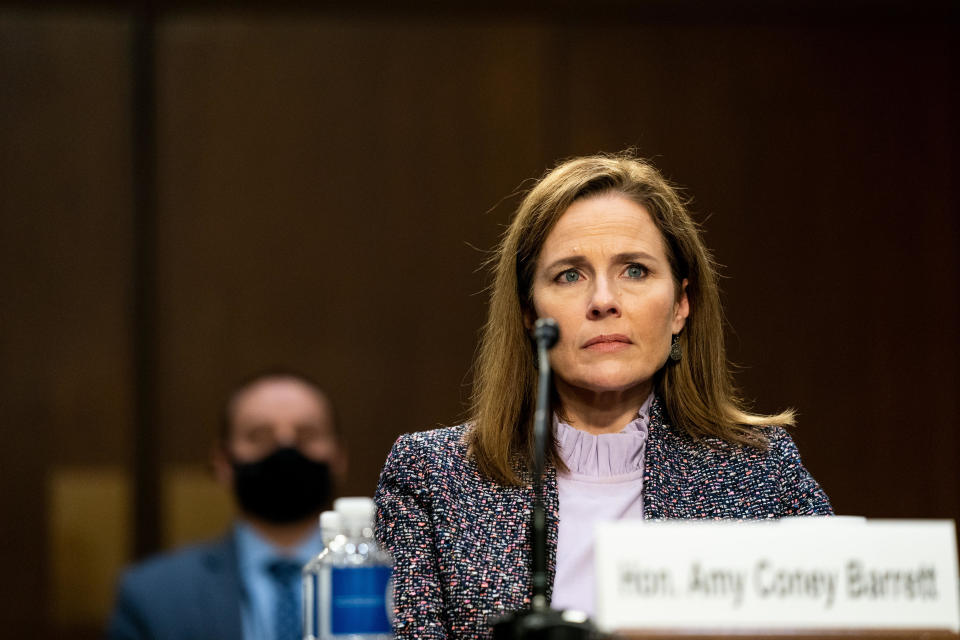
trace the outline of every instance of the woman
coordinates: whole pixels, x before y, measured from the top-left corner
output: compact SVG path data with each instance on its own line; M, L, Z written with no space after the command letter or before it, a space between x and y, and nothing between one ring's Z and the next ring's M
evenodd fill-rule
M571 159L547 173L525 197L492 260L494 275L489 311L476 364L471 420L463 426L401 436L388 457L377 491L379 539L395 556L396 633L403 638L488 638L488 616L530 606L529 508L531 504L532 422L537 374L529 331L538 317L552 317L559 323L560 339L551 352L555 417L544 487L548 516L549 566L553 607L592 611L592 530L596 521L626 518L761 518L832 513L828 498L801 464L795 445L782 427L794 424L792 411L766 417L746 412L734 391L724 349L716 270L695 225L675 191L650 164L625 154Z

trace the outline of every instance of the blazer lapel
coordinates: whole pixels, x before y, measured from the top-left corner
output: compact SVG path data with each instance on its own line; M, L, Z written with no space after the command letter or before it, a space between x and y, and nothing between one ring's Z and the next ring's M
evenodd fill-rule
M660 398L656 396L652 404L645 451L642 494L644 519L656 519L684 517L683 513L678 513L677 489L682 485L684 473L682 455L677 455L679 447L675 436L668 425L664 423L662 404Z
M551 466L544 473L544 497L547 533L547 597L548 601L552 600L552 595L556 571L556 563L559 522L559 496L557 480L557 472L555 467Z
M205 582L200 595L200 613L204 618L203 627L206 631L205 636L212 639L238 640L242 638L240 603L242 596L242 588L238 573L236 551L234 538L231 532L221 543L211 547L205 559Z
M519 555L505 554L503 547L513 547L516 543L517 537L486 537L487 542L496 548L492 555L502 558L501 568L510 567L497 573L504 581L503 587L490 595L492 609L497 610L516 610L531 606L532 568L533 558L532 547L533 537L531 517L535 497L531 475L528 470L519 470L523 486L506 488L497 486L492 493L498 497L496 510L502 512L511 522L503 527L504 531L526 532L525 552ZM547 545L547 599L551 599L556 569L556 558L559 518L559 504L556 469L551 466L545 469L543 482ZM486 509L493 508L485 505Z

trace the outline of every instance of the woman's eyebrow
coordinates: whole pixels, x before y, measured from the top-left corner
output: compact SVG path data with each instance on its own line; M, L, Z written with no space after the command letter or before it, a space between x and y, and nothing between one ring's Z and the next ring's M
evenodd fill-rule
M544 267L544 271L549 272L554 270L562 266L571 267L578 267L586 265L588 262L585 256L581 255L573 255L562 257L552 262Z
M552 262L544 267L544 271L551 272L562 266L573 267L580 267L586 265L588 261L585 256L577 254L569 256L562 257ZM643 251L636 251L634 252L624 252L616 254L611 258L614 263L620 263L640 261L657 262L657 258L651 254Z
M626 252L615 255L613 258L615 262L651 261L652 262L656 262L657 258L649 253L642 251L638 251L636 252Z

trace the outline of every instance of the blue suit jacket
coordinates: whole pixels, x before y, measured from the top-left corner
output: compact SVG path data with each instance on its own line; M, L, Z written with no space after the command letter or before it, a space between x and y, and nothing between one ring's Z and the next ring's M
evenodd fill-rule
M233 535L229 534L219 541L184 548L148 560L126 571L120 581L115 608L106 633L108 640L242 640L240 605L242 594Z
M378 508L377 537L394 555L395 629L398 639L489 639L488 616L529 606L531 594L529 519L534 494L530 485L507 488L481 475L464 442L465 426L404 435L395 443L381 475L376 498ZM766 451L730 445L717 440L693 440L687 433L666 423L658 399L652 404L642 489L645 519L732 518L757 519L833 513L828 498L802 464L794 442L782 428L771 428L768 432L770 446ZM549 469L544 480L548 545L548 589L552 589L555 571L559 505L556 470Z

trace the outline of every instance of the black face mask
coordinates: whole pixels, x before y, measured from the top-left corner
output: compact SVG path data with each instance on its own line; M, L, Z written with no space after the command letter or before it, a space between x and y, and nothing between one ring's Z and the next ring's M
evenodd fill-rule
M282 447L262 459L248 463L232 462L234 477L234 490L238 501L243 510L266 521L279 524L297 521L321 510L328 502L332 493L332 481L329 466L326 462L320 462L309 459L296 448Z

